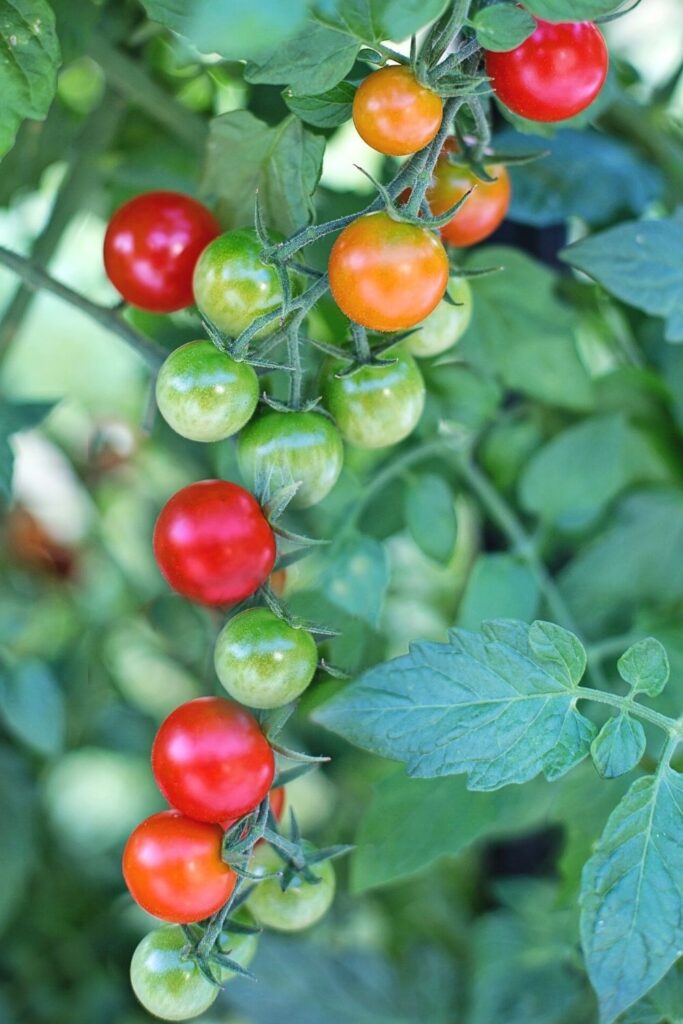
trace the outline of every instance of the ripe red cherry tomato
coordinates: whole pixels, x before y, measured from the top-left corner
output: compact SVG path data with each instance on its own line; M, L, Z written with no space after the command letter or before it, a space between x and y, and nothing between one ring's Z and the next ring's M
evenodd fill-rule
M202 251L221 231L220 226L208 209L191 197L171 191L156 191L137 196L118 209L109 223L104 240L104 262L108 277L127 302L142 309L165 314L193 304L192 278L195 266Z
M533 34L512 51L486 53L486 71L491 79L494 93L513 113L535 121L554 122L573 117L589 106L599 93L606 79L609 57L604 38L596 25L590 22L554 23L538 20Z
M442 239L452 245L458 247L471 246L485 239L497 229L504 219L509 207L511 195L510 178L504 165L487 165L486 172L496 180L489 182L479 179L468 165L453 162L456 145L449 139L437 162L431 184L426 194L431 213L437 215L445 212L467 193L470 189L474 189L454 216L441 229Z
M391 65L374 72L364 79L354 95L352 115L356 129L365 142L377 151L389 155L406 155L414 153L428 144L438 132L442 122L443 104L440 96L432 90L420 84L407 66Z
M255 718L244 707L223 698L205 697L187 702L173 711L159 727L152 749L152 769L159 789L173 807L189 817L200 821L217 822L241 817L255 808L265 796L272 784L275 766L273 752Z
M192 820L175 811L167 811L153 815L138 825L129 838L123 854L123 874L132 898L147 912L166 921L176 923L193 923L214 914L227 900L235 887L236 875L221 859L223 832L219 826Z
M155 526L153 542L155 556L161 572L173 589L190 599L209 605L235 604L253 594L270 574L276 557L276 545L273 532L255 498L243 488L227 481L208 480L191 484L177 492L162 509Z
M339 308L351 319L372 330L389 332L407 329L422 321L442 299L448 282L449 264L444 248L433 232L421 226L393 220L386 212L377 212L360 217L345 228L334 243L329 260L329 278L332 295Z

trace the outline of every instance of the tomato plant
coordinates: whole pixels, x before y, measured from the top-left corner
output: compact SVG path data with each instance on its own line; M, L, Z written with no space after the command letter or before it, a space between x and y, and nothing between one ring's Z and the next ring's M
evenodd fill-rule
M376 71L364 79L355 94L353 102L353 121L358 132L366 143L381 153L398 156L411 154L421 149L431 141L439 130L442 121L443 105L441 97L434 91L420 84L409 69L401 65L390 65Z
M123 857L123 874L132 897L147 912L166 921L177 923L196 922L208 917L220 908L229 898L235 886L236 876L221 858L222 829L217 825L191 819L175 811L167 811L153 815L138 825L127 841Z
M425 228L392 219L387 213L377 212L357 219L343 230L334 243L329 260L329 277L332 294L339 308L351 319L365 327L378 331L397 331L412 327L426 317L443 297L448 278L448 261L442 246L432 232Z
M483 241L499 227L508 212L511 196L510 178L504 165L487 165L485 170L491 180L482 180L469 166L457 162L457 151L451 146L447 146L435 167L434 176L427 193L430 209L435 214L442 214L452 207L455 203L467 196L463 204L449 221L441 227L442 239L452 245L458 247L467 247Z
M174 192L156 191L136 196L117 210L108 225L104 242L104 263L110 280L126 301L145 310L162 313L180 310L193 302L192 279L196 263L202 251L220 232L220 227L210 211L191 197Z
M284 869L284 862L271 847L264 846L256 850L251 862L254 873L266 875L249 896L248 905L261 925L280 931L290 932L303 930L318 922L328 911L333 901L335 889L335 871L328 860L310 868L314 877L310 881L298 875L294 875L284 891L280 878L272 876Z
M451 348L466 331L472 317L472 291L466 279L452 277L446 289L451 302L443 300L418 328L406 339L405 347L414 356L422 358L437 355Z
M364 448L380 448L395 444L410 434L417 424L423 412L425 397L424 382L413 357L401 348L389 350L384 365L363 366L350 374L341 376L343 364L329 363L324 371L323 394L326 406L334 417L343 436L349 443Z
M154 1016L167 1020L186 1020L194 1018L209 1008L218 996L219 988L203 976L196 962L183 955L188 947L187 939L181 928L175 925L168 925L154 930L146 935L137 946L132 958L130 972L132 988L143 1007Z
M270 708L282 706L299 697L311 681L317 668L318 656L315 642L309 632L291 626L268 609L260 608L243 611L228 621L217 639L214 656L216 672L222 684L233 699L254 708Z
M254 497L246 490L227 481L207 480L187 486L178 492L166 503L157 520L154 531L154 553L160 570L172 588L192 600L211 605L222 605L238 602L254 593L267 578L275 562L276 547L273 533Z
M318 412L285 412L271 411L253 422L239 434L238 455L241 470L251 486L255 486L258 480L268 480L272 488L298 483L298 488L292 500L292 507L305 508L318 503L327 495L337 481L343 465L343 446L341 438L333 423Z
M240 817L255 808L269 790L274 774L274 760L272 750L253 716L239 705L221 698L203 697L183 704L167 717L156 734L152 751L152 765L155 779L162 793L173 807L195 820L213 822Z
M536 121L553 122L568 119L578 114L591 104L604 85L608 67L608 50L599 28L590 22L568 22L558 24L538 19L535 32L513 50L486 53L486 69L491 78L493 90L498 99L517 115Z

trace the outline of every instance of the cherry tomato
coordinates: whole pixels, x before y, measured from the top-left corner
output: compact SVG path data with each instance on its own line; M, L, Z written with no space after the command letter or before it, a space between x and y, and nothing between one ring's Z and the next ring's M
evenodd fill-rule
M450 348L462 337L470 323L472 312L472 295L470 287L466 279L458 278L451 278L447 290L448 294L457 305L452 305L443 300L427 318L403 343L406 349L415 357L427 357L439 354Z
M362 139L375 150L388 155L406 155L414 153L426 146L436 135L442 123L443 104L440 96L432 90L420 84L407 66L391 65L377 70L364 79L355 93L352 112L355 127Z
M185 703L173 711L159 727L152 749L152 768L158 787L171 806L197 821L216 822L245 815L256 807L266 795L272 783L274 774L274 758L272 750L254 717L245 708L223 698L203 697Z
M215 648L214 661L216 672L223 686L232 698L251 707L260 708L280 707L297 698L309 685L316 671L318 660L317 647L311 634L304 629L295 628L266 608L254 608L243 611L229 620L219 634Z
M223 832L220 826L190 819L174 810L152 815L136 827L127 842L123 856L123 874L132 897L145 911L163 920L175 923L190 923L200 921L216 912L229 899L236 882L236 875L221 859Z
M239 485L220 480L206 480L189 485L177 492L162 509L155 526L153 542L155 556L161 572L173 589L192 600L209 605L220 605L237 603L253 594L267 578L275 562L276 546L273 532L254 497Z
M201 251L220 233L220 226L208 209L191 197L171 191L156 191L137 196L117 210L109 223L104 240L104 262L108 277L127 302L144 310L159 313L168 313L193 304L192 276Z
M196 266L193 285L195 301L200 311L217 327L231 337L236 337L258 317L278 308L283 300L281 282L275 267L263 263L259 257L263 247L253 229L244 228L228 232L215 239L202 253ZM276 329L279 324L276 320L259 331L257 336L262 337Z
M265 878L256 884L247 901L249 907L261 925L282 931L297 931L309 927L322 918L332 904L335 890L335 873L330 860L312 865L311 870L321 879L316 883L311 883L297 876L284 893L279 878ZM249 867L253 873L266 875L283 870L284 863L272 847L264 844L255 849Z
M390 365L365 365L346 377L338 378L333 374L345 364L330 362L324 371L323 396L326 406L334 417L345 439L352 444L364 448L379 448L394 444L410 434L418 422L424 409L425 389L423 378L412 356L398 346L384 353L387 359L393 358L397 361Z
M537 27L531 36L512 51L486 53L486 72L491 79L494 93L514 114L536 121L554 122L573 117L591 104L601 90L607 75L609 56L604 38L596 25L589 22L553 23L537 19Z
M470 190L474 189L452 219L440 229L442 238L453 246L462 247L473 245L483 240L499 227L505 217L510 203L511 193L509 175L504 165L488 165L485 171L496 180L489 182L479 179L468 165L454 162L455 143L448 141L438 160L430 186L426 193L431 213L437 215L444 213Z
M212 442L224 439L240 430L252 416L258 402L259 385L255 370L246 362L238 362L216 348L210 341L200 340L185 344L171 353L162 366L156 381L156 398L158 407L166 422L180 435L193 441Z
M130 970L131 985L136 996L144 1008L151 1014L164 1020L177 1021L190 1019L201 1014L213 1004L220 990L203 976L195 960L187 958L188 941L178 925L168 925L154 930L144 937L133 954Z
M272 411L253 421L242 432L238 440L238 460L243 474L252 487L261 478L269 480L272 490L297 481L300 486L291 503L292 507L304 508L314 505L327 495L338 479L343 463L343 444L337 429L327 417L317 412L286 412Z
M329 276L331 292L336 303L346 316L369 329L379 331L395 331L407 329L422 321L435 307L442 298L448 281L449 267L445 250L433 232L420 226L394 220L384 211L361 216L345 228L334 243L329 260Z

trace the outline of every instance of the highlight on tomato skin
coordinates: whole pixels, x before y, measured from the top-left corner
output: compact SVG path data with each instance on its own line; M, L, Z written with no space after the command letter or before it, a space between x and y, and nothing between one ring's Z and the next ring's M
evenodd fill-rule
M172 496L160 512L154 529L153 544L154 554L161 573L173 589L184 596L201 604L221 606L235 604L251 596L266 580L274 567L276 556L276 541L272 530L254 496L242 486L224 480L205 480L188 485Z
M221 857L223 830L216 824L193 820L175 810L169 810L152 815L135 828L128 840L124 851L122 864L124 879L132 897L148 913L170 923L189 924L208 918L225 904L234 889L237 877Z
M537 26L533 34L512 51L485 51L485 65L495 96L510 110L521 117L540 122L559 122L575 116L587 108L598 97L607 77L609 54L604 38L598 27L590 22L553 23L537 19Z
M444 213L467 194L462 206L440 230L442 239L450 245L459 248L469 247L485 240L501 225L509 209L512 193L510 178L506 167L501 164L487 164L484 168L493 181L484 181L465 163L457 163L457 147L454 140L447 141L437 162L431 182L426 194L431 213L437 215Z
M419 83L410 68L402 65L388 65L368 75L361 83L354 96L352 114L354 124L361 138L374 149L386 155L400 156L413 154L430 143L441 127L443 112L443 102L438 93Z
M104 263L108 277L125 301L143 310L156 313L170 313L190 306L194 302L192 283L195 266L203 250L222 230L209 209L191 197L178 192L160 190L141 194L128 201L115 212L108 225L104 241Z

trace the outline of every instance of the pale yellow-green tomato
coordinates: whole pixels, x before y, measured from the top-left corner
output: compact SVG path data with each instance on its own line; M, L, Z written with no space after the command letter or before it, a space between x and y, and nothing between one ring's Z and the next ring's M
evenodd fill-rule
M298 876L283 893L280 878L266 878L256 884L248 899L248 906L261 925L285 932L302 930L314 924L323 917L333 902L335 890L335 875L330 860L311 865L311 869L320 879L315 885ZM264 845L256 848L250 863L250 871L266 875L283 870L285 864L272 847Z
M470 285L466 279L458 278L451 278L447 290L449 295L457 305L452 305L443 299L435 309L404 342L405 347L414 357L425 358L439 354L449 349L462 337L470 323L472 314L472 295Z
M144 1008L153 1015L164 1020L175 1021L189 1020L201 1014L213 1004L219 992L219 988L204 977L195 961L187 957L188 942L181 928L176 925L167 925L154 930L144 937L134 952L130 969L131 985L136 996Z
M258 402L259 386L255 371L247 362L237 362L206 339L187 343L171 353L162 366L156 381L156 400L161 415L176 433L191 440L201 442L216 442L237 433L251 418Z

